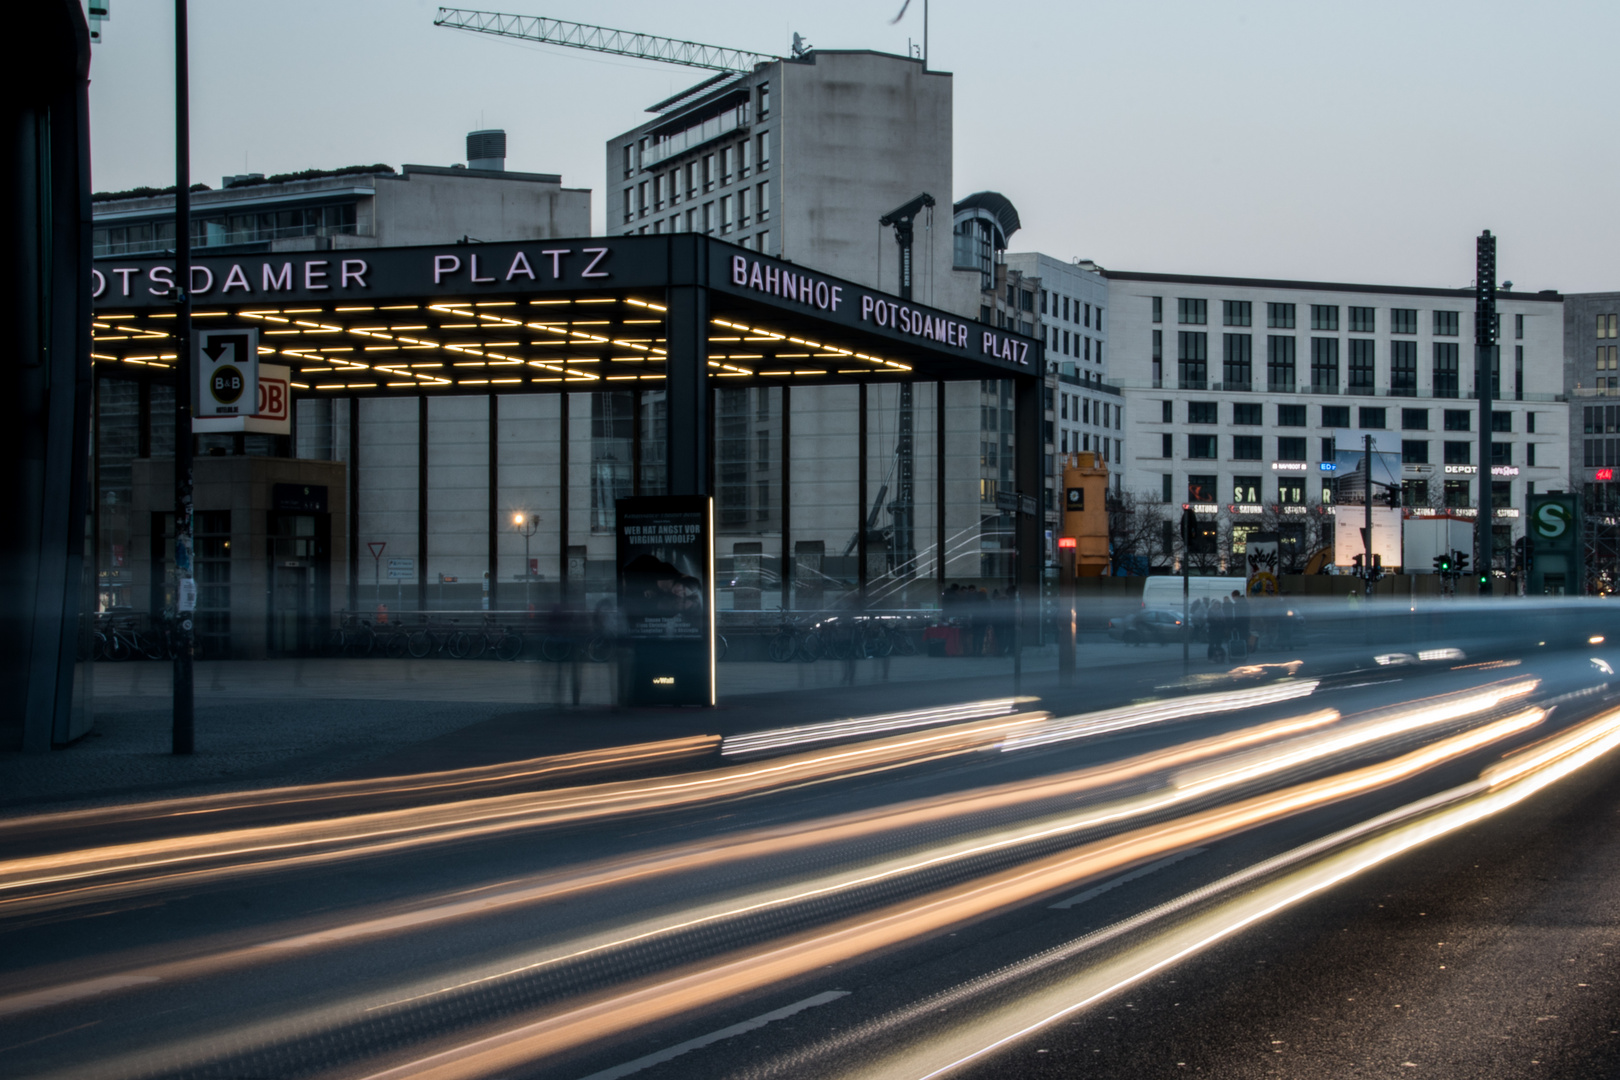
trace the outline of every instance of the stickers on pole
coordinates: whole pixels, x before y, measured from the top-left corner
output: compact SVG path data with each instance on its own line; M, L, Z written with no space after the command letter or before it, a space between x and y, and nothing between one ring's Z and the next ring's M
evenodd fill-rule
M258 412L259 398L258 375L258 328L242 328L223 330L204 330L197 334L196 372L197 376L195 415L200 418L251 416Z

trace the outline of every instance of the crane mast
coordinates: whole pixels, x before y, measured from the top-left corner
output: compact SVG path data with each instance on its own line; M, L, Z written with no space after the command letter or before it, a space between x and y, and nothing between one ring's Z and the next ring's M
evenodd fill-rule
M533 42L571 47L600 53L652 60L729 73L748 73L760 64L772 62L780 57L670 38L542 17L440 7L434 21L435 25Z

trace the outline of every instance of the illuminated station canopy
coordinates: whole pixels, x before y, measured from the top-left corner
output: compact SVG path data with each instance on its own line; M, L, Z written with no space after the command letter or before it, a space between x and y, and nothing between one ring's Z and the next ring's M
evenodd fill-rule
M378 395L661 388L683 361L724 383L756 385L1029 377L1042 372L1041 343L702 236L678 234L423 247L220 255L194 260L191 297L199 330L237 324L259 327L261 360L289 365L296 394ZM98 259L92 273L95 314L93 355L99 371L155 374L171 369L175 358L172 259Z

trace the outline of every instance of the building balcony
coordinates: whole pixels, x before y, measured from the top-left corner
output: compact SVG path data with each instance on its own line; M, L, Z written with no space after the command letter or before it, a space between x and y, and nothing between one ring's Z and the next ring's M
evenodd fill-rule
M666 161L748 126L747 106L739 106L699 124L676 133L668 138L655 143L642 154L641 163L643 169L651 169Z

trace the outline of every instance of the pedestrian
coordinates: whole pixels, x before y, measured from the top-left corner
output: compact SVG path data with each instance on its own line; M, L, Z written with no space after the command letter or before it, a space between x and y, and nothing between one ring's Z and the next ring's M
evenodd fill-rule
M1229 635L1229 621L1225 610L1219 598L1214 598L1209 601L1206 615L1208 648L1207 657L1218 662L1225 659L1225 643Z
M1241 592L1234 590L1231 594L1231 599L1233 606L1233 623L1234 635L1242 644L1242 650L1246 656L1251 647L1251 619L1248 600Z
M971 630L973 642L972 656L985 656L986 640L991 621L989 593L981 586L976 589L969 587L969 594L972 604Z

